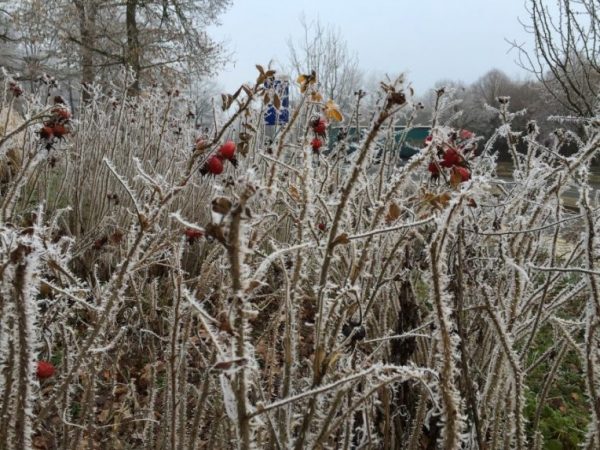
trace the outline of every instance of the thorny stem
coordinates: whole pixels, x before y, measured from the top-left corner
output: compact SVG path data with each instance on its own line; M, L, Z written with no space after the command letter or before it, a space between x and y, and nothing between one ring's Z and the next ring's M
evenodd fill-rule
M192 228L202 230L206 200L214 186L238 193L239 175L260 152L260 136L232 180L195 183L192 177L203 156L175 158L157 166L152 177L123 157L114 161L138 172L95 177L91 183L100 199L77 194L77 202L106 206L103 189L124 188L130 197L110 215L96 209L88 217L79 205L74 215L86 231L132 225L123 242L101 251L78 239L73 254L90 253L86 272L91 288L70 271L71 251L58 252L51 241L64 224L56 218L49 221L44 273L37 301L45 352L55 359L57 346L64 352L56 378L43 383L34 423L64 448L77 447L73 435L93 448L99 438L116 447L126 428L143 419L142 445L166 448L221 448L236 439L240 448L284 448L398 446L412 424L409 446L415 450L423 438L438 439L445 448L477 441L479 447L527 448L523 396L530 373L545 363L552 366L538 401L533 431L538 431L550 388L558 381L567 349L573 349L584 365L592 419L589 427L588 449L598 444L598 269L595 262L597 217L587 197L580 201L580 214L560 219L562 194L573 180L584 185L588 163L598 151L598 135L591 133L573 157L563 157L553 150L528 152L526 169L510 188L483 174L478 160L468 160L479 175L440 207L433 207L421 197L425 188L443 192L445 185L425 185L425 161L436 148L429 146L393 175L361 171L369 152L366 135L354 157L360 157L336 190L335 172L344 173L324 156L314 166L304 157L304 170L296 168L300 158L285 163L286 138L278 141L281 161L270 156L256 188L264 189L270 170L275 170L269 192L277 192L276 203L253 207L246 226L245 190L221 221L223 248L204 239L186 242L179 229L161 229L173 210L200 199ZM0 291L0 380L1 388L0 447L23 446L12 437L23 435L24 414L9 414L22 395L22 321L25 316L6 296L14 286L8 281ZM122 420L117 402L108 407L110 424L97 425L95 413L107 390L122 384L127 392L124 400L138 408L140 397L132 382L118 383L125 367L112 353L123 355L128 346L112 336L117 321L132 319L143 331L130 330L132 347L149 349L143 372L130 372L147 386L149 400L142 417ZM398 379L368 371L395 356L388 345L411 336L417 348L407 356L409 368L437 367L441 376L420 386L405 382L412 398L422 391L418 405L405 405L410 413L392 415ZM419 300L424 319L409 333L394 330L398 316L406 313L396 300L399 285L412 279ZM115 151L134 142L135 126L125 126L131 114L121 108L122 117L110 119L109 145L93 147L93 151ZM36 161L19 168L32 202L51 195L52 176L49 169L32 174ZM183 139L170 139L164 115L151 113L143 123L159 132L141 131L143 155L159 135L165 148ZM552 326L561 340L522 370L536 346L540 328ZM4 249L13 229L29 240L29 225L1 224L0 244ZM585 218L587 232L572 240L560 224ZM588 303L581 317L563 318L563 313L583 299ZM359 314L365 336L341 330ZM243 363L231 370L217 367L230 352ZM4 259L0 267L0 277L10 280L16 265ZM95 124L88 124L74 133L74 148L88 141L82 138ZM391 201L399 205L400 216L381 224ZM222 393L214 376L231 379L232 393ZM461 409L468 409L472 425L462 437ZM238 113L252 114L249 98L238 101ZM562 260L556 247L564 239L573 244ZM198 313L187 315L179 297L184 296ZM330 234L312 229L325 216ZM48 427L56 410L62 422L51 432ZM308 332L296 337L298 327L311 330L315 317L314 342ZM174 278L172 285L158 286L165 272ZM211 150L225 134L216 128ZM229 314L225 323L212 316L224 310ZM471 195L478 203L470 209L463 207ZM163 388L158 366L165 372L168 389ZM533 446L541 445L540 433L532 434ZM34 380L24 381L31 384L30 394L38 392ZM15 222L25 211L14 207ZM87 175L81 175L75 185L81 188ZM282 258L279 251L290 251L291 257ZM248 307L260 316L252 321ZM85 326L72 329L72 319ZM76 404L80 415L68 414ZM192 345L196 353L191 358L187 346ZM363 176L369 185L358 189ZM247 279L246 267L257 279ZM102 162L91 164L91 174ZM89 161L81 151L82 165ZM395 113L391 110L383 129Z
M315 334L315 350L313 362L313 386L319 385L324 377L328 362L326 353L321 343L323 331L326 282L335 244L333 243L336 237L342 216L357 179L362 169L362 165L368 154L371 145L385 121L391 117L393 104L389 100L388 96L382 109L373 124L359 151L350 176L340 192L340 199L331 226L321 267L319 281L319 288L317 296L317 318ZM309 410L302 423L300 434L296 444L296 449L301 449L305 441L309 425L314 416L316 404L314 397L309 403Z
M441 445L448 450L460 448L460 435L462 431L462 421L460 407L460 395L455 383L456 371L454 357L457 353L457 339L452 337L450 319L447 306L444 299L446 287L442 285L442 260L445 256L446 238L452 217L458 209L461 199L458 203L452 206L445 219L442 230L434 238L429 249L432 285L433 283L431 295L435 309L436 326L439 333L437 340L438 351L441 359L440 373L441 383L440 387L443 407L442 412L444 420L444 426Z
M234 293L235 311L236 311L235 326L237 335L236 342L236 357L243 360L246 356L246 321L244 307L243 278L242 271L243 255L241 249L242 242L241 227L242 216L246 203L254 191L251 187L246 187L239 200L237 206L232 210L227 249L230 264L232 288ZM250 432L250 419L248 407L246 370L243 366L236 372L236 402L241 449L251 449Z
M586 233L586 269L590 271L587 277L591 294L588 299L585 311L585 366L588 388L592 410L592 420L588 429L588 440L591 446L600 444L600 399L597 388L597 377L596 370L598 366L598 347L595 341L594 335L598 327L600 314L600 293L597 282L596 275L592 274L594 270L594 257L595 229L592 212L589 204L587 187L582 190L580 201L580 207L585 215Z
M463 382L466 388L466 396L469 403L469 413L472 415L475 428L478 446L480 450L484 449L484 440L475 396L473 388L473 381L470 376L468 358L467 341L463 323L464 307L464 288L463 281L464 257L463 253L464 233L461 223L458 233L458 240L456 272L456 303L457 305L455 314L458 333L460 338L459 345L460 351L461 367Z
M335 245L334 240L336 239L341 220L352 191L362 169L362 165L368 154L370 148L380 129L385 122L391 115L392 104L386 101L376 120L373 123L360 149L351 173L347 181L344 185L340 193L340 200L336 210L329 234L319 278L318 305L318 313L317 317L315 346L318 354L320 345L324 316L324 310L326 283Z

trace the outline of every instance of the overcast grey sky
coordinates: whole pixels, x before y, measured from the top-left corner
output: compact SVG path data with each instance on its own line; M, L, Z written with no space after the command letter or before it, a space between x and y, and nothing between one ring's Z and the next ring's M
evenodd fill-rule
M518 18L527 19L524 0L309 0L300 1L279 0L234 0L233 5L221 18L221 26L209 30L213 37L226 42L234 60L216 79L226 90L233 90L242 83L255 78L255 63L267 64L271 58L286 64L288 57L288 37L300 38L302 30L299 19L303 13L308 20L319 18L322 23L338 27L352 51L356 51L362 69L366 72L395 74L406 71L418 94L432 86L439 79L450 79L472 82L492 68L499 68L511 76L525 77L526 73L515 64L516 52L507 53L510 46L504 39L530 43L531 39L519 23Z

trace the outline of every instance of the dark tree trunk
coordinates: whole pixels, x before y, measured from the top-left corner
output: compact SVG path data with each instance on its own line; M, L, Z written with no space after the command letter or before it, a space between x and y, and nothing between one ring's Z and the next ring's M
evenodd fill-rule
M74 3L78 11L80 36L81 40L80 50L81 72L81 82L83 86L82 99L82 103L87 103L90 99L90 95L87 87L95 81L94 60L95 34L97 10L97 5L95 1L76 0Z
M134 72L134 80L129 90L130 95L138 95L140 91L140 84L141 66L140 57L141 49L139 41L139 30L137 24L137 14L138 0L127 0L126 7L126 20L127 46L126 63Z

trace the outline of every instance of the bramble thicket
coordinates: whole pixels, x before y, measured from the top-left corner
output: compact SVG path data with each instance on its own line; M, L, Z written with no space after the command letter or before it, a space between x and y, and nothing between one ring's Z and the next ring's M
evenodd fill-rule
M279 106L280 98L267 81L277 74L258 65L257 81L223 97L208 132L198 134L187 94L158 87L130 96L131 76L116 77L110 92L87 86L86 101L72 112L53 82L42 81L27 92L7 74L3 75L0 108L0 447L8 449L393 448L563 448L580 443L590 449L600 447L598 232L598 192L590 187L589 168L600 147L600 117L555 119L577 123L580 135L564 127L546 139L534 121L517 130L511 123L521 115L504 96L491 108L501 124L488 140L450 125L456 105L449 90L437 89L429 137L415 155L403 163L398 159L395 125L413 126L421 106L403 77L382 83L378 92L370 92L375 108L360 120L369 123L360 137L342 133L329 145L330 128L357 122L364 93L359 90L349 111L320 95L317 73L299 76L288 123L268 131L263 119L267 103ZM512 157L511 178L498 177L494 143L503 141ZM549 425L549 414L559 409L571 430L567 436ZM564 203L566 193L576 197L575 207ZM569 382L572 392L560 391Z

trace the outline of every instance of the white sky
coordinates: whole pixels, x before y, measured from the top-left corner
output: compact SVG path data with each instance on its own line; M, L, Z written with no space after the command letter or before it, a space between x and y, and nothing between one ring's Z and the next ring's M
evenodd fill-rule
M234 0L232 7L220 18L221 26L208 30L212 37L225 42L232 55L232 62L216 79L228 91L234 90L243 82L255 79L257 62L266 66L271 59L284 63L288 60L288 38L297 39L303 34L299 19L303 13L309 21L318 17L324 25L331 24L340 30L350 49L356 52L362 69L367 73L395 75L405 71L419 95L438 80L448 79L472 82L493 68L499 68L511 76L525 77L526 73L516 65L517 52L507 53L511 46L504 39L530 43L531 39L519 23L518 18L527 19L524 0L306 0L302 1L280 0Z

